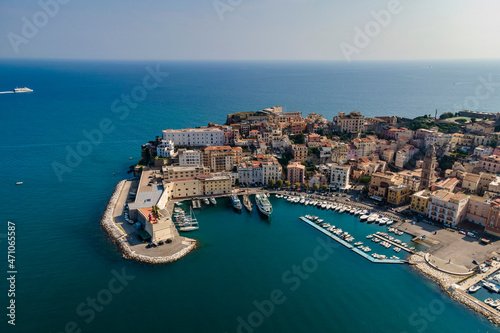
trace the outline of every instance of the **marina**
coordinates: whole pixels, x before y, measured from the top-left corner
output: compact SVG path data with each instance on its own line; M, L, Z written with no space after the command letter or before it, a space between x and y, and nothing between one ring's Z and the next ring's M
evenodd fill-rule
M299 219L308 224L336 241L340 244L356 253L366 259L374 263L398 264L402 264L406 261L398 259L383 259L375 258L363 251L342 239L325 229L320 227L312 221L305 217L300 217Z

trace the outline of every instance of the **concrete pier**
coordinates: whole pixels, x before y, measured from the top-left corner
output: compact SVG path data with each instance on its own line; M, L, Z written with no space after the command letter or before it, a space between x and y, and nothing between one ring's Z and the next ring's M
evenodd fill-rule
M390 259L379 259L375 258L363 251L355 247L351 244L342 239L329 231L316 224L312 221L303 216L299 219L308 224L336 241L366 259L374 263L402 264L406 262L402 260Z
M401 249L406 251L410 253L414 253L415 252L406 247L402 246L402 245L392 241L382 236L375 233L373 236L378 238L383 241L385 241L389 243L394 246L399 247Z

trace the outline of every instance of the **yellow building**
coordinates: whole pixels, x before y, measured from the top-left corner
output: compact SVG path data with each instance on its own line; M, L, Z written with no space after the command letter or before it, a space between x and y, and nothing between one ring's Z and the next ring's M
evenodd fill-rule
M210 172L209 168L205 166L190 166L186 167L174 166L164 166L162 169L164 177L164 180L170 180L189 179L194 178L200 175L207 174Z
M395 174L391 173L383 173L377 172L372 175L370 184L369 189L369 194L370 198L378 201L382 201L387 200L388 188L391 186L396 185L398 179Z
M394 205L399 205L405 203L409 200L411 192L411 186L402 184L398 185L394 185L389 187L388 189L387 202Z
M420 191L415 193L411 196L411 200L410 209L415 212L421 214L425 215L427 216L429 212L429 204L431 197L431 192L426 190L422 190Z
M231 171L234 165L240 164L242 157L242 147L218 146L211 146L205 148L203 152L203 165L210 168L211 171L214 172Z
M232 182L230 174L220 173L222 174L203 175L196 178L201 182L200 187L204 195L214 195L227 194L231 193L232 187Z

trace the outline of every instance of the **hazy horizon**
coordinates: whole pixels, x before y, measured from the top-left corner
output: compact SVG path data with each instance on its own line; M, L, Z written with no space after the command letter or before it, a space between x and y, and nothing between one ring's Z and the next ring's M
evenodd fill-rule
M486 0L479 3L468 0L444 0L437 4L426 0L418 2L406 1L374 1L362 0L355 3L321 0L278 0L274 1L214 0L203 2L188 0L181 2L152 0L147 3L111 0L103 3L93 0L83 2L64 0L25 0L0 4L0 59L127 60L213 60L236 61L308 60L335 61L494 59L499 59L500 44L496 43L496 32L500 30L500 21L496 17L500 4L491 0Z

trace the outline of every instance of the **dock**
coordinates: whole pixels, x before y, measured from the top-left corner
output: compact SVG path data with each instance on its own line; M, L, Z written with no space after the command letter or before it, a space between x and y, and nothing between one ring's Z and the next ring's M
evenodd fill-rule
M412 254L415 252L406 247L402 246L402 245L392 241L382 236L375 233L373 236L378 238L383 241L385 241L389 243L394 246L399 247L399 248L408 252Z
M378 259L373 257L367 253L355 247L351 244L342 239L329 231L316 224L312 221L303 216L299 219L308 224L344 246L349 249L366 259L374 263L402 264L406 262L404 260L388 259Z
M192 200L192 207L193 209L197 209L201 208L201 204L200 200Z

